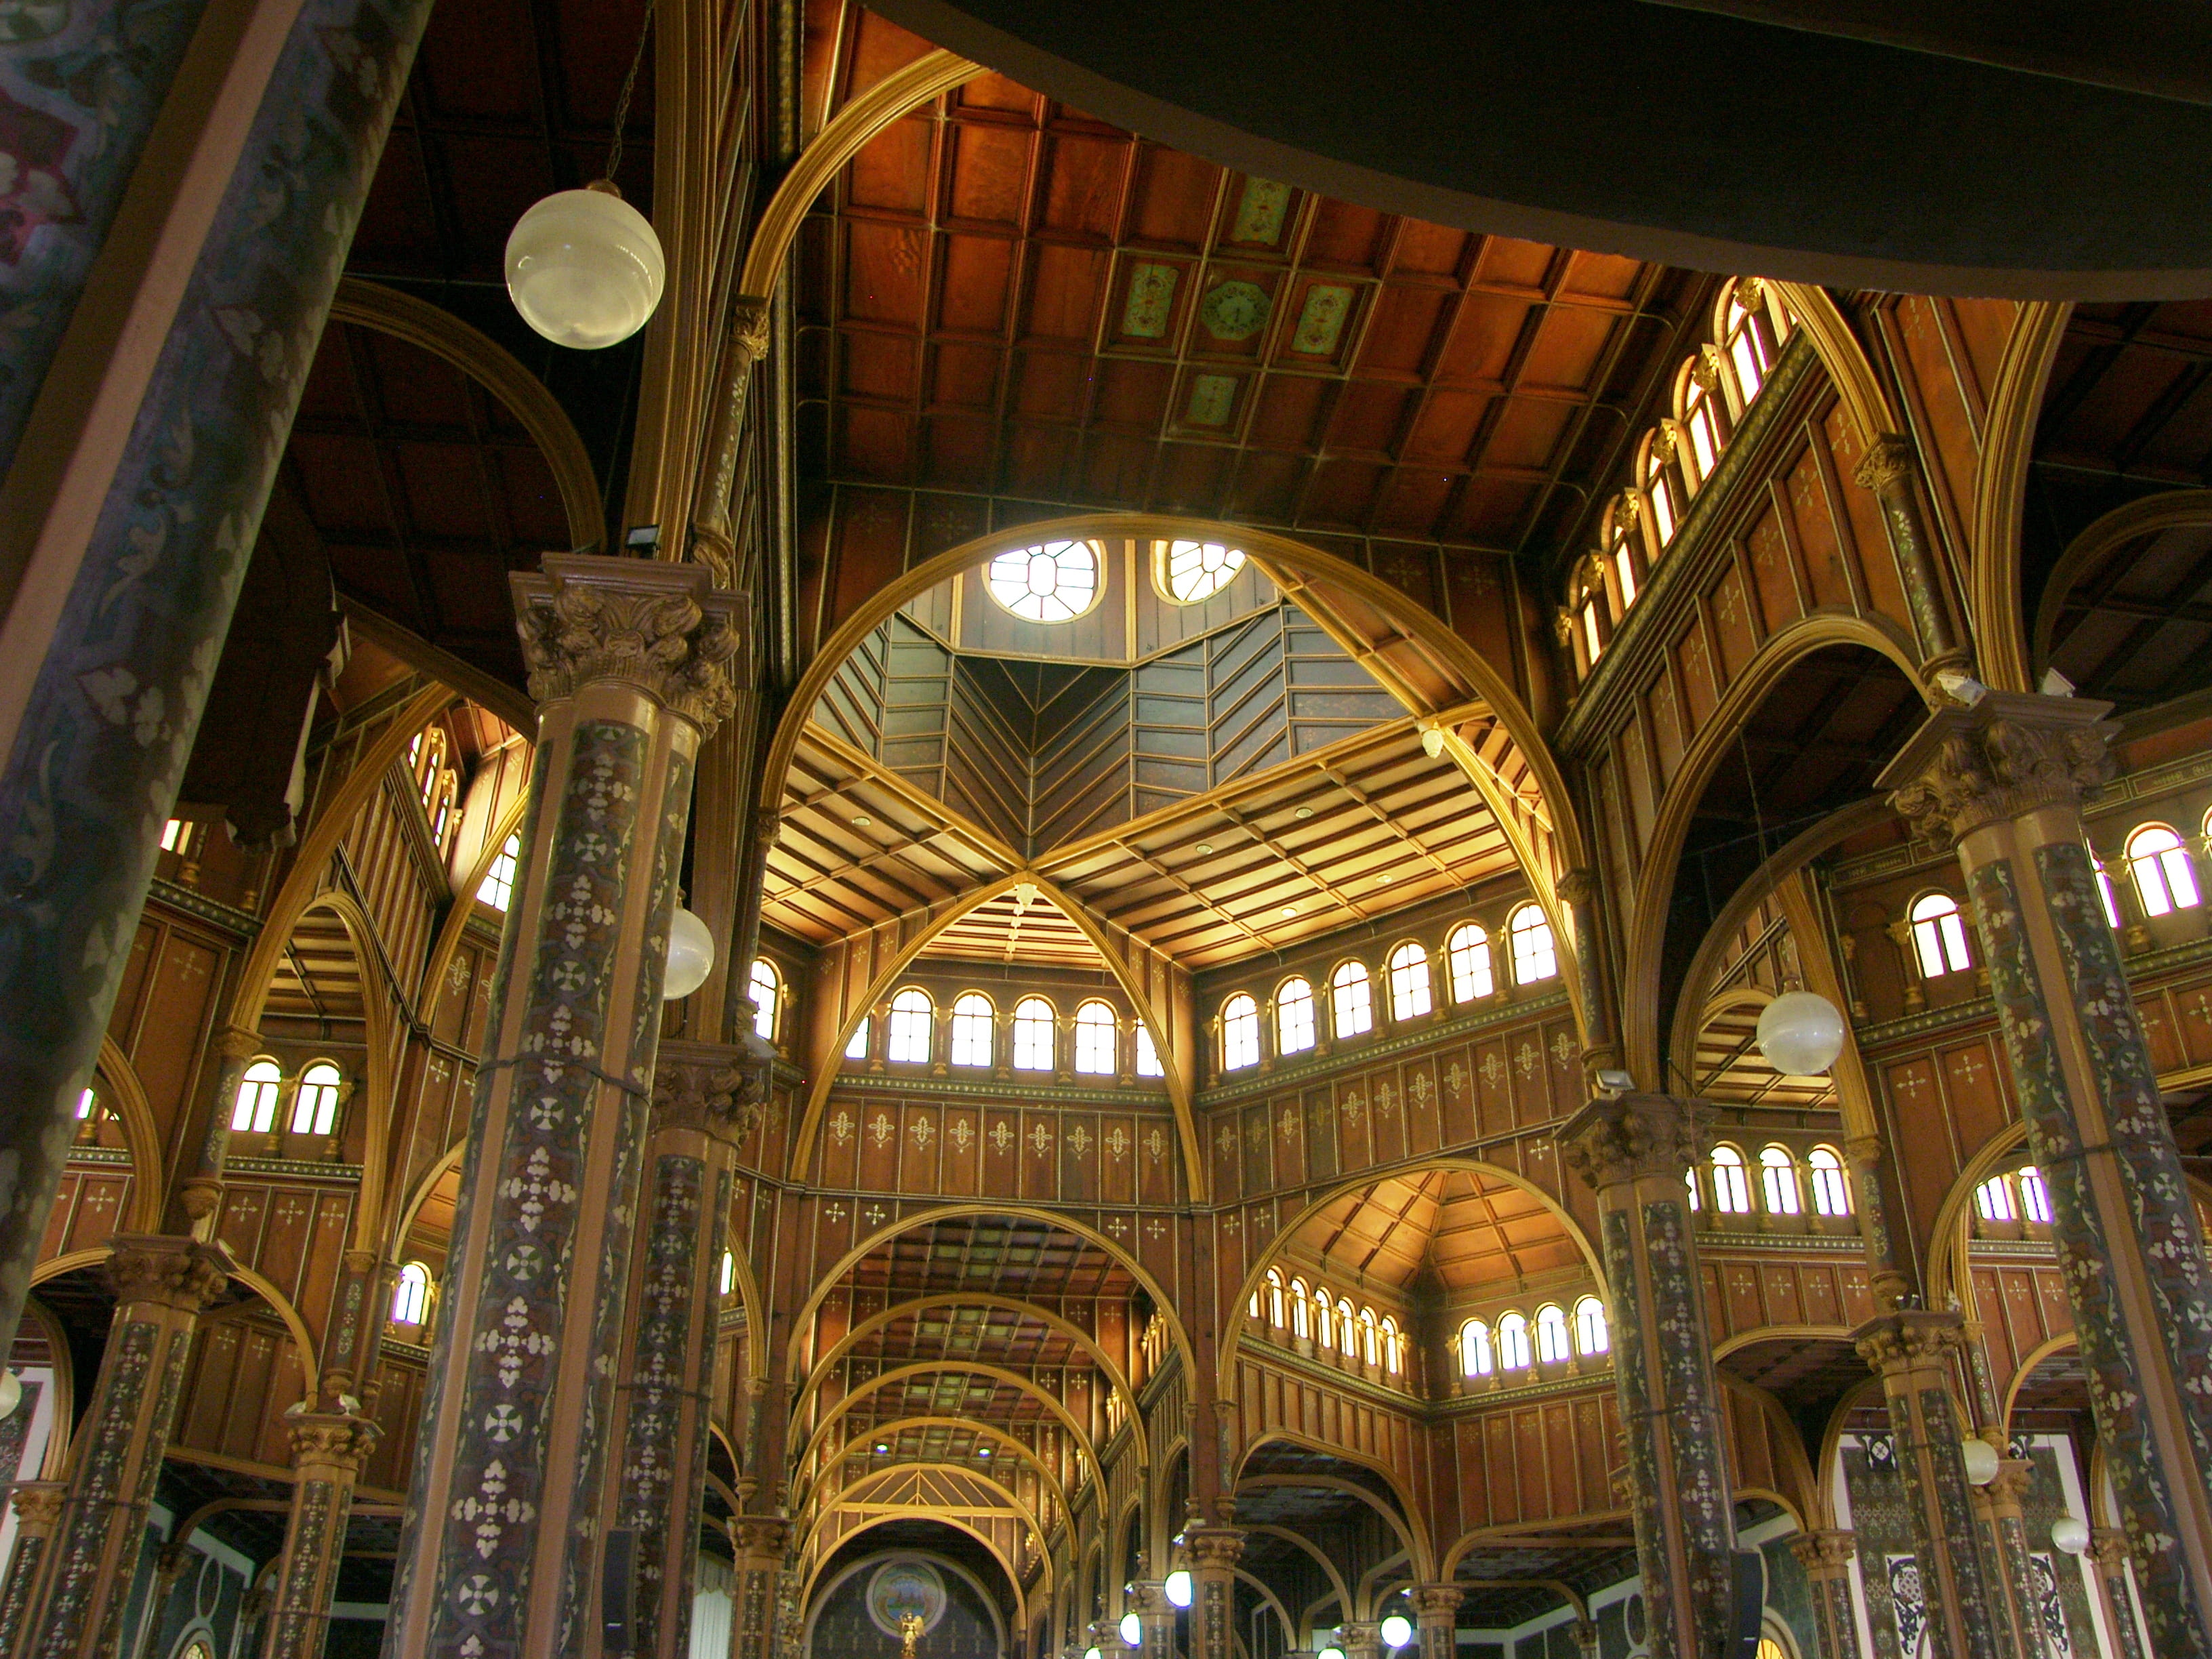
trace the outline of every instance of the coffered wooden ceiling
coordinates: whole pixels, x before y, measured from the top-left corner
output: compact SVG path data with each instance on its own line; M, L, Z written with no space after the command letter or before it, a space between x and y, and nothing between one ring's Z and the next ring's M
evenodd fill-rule
M1488 1171L1443 1170L1391 1178L1334 1200L1294 1234L1288 1248L1292 1260L1357 1275L1361 1281L1406 1291L1421 1281L1449 1291L1510 1291L1516 1285L1587 1270L1587 1261L1559 1216L1531 1192Z
M1711 280L1626 259L1446 229L1225 171L988 76L896 125L860 154L807 223L802 244L801 456L815 478L1089 507L1182 512L1269 526L1516 550L1550 545L1578 522L1630 430L1627 418ZM826 109L924 45L858 9L821 5L811 13L809 111Z

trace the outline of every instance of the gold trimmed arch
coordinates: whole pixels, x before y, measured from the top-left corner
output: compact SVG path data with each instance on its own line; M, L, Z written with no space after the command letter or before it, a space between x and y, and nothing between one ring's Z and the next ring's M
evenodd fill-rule
M1609 1289L1600 1255L1578 1224L1557 1198L1524 1175L1480 1159L1463 1156L1443 1156L1340 1180L1274 1230L1273 1241L1254 1261L1233 1299L1226 1304L1231 1317L1239 1322L1233 1340L1224 1341L1217 1373L1217 1398L1234 1399L1235 1366L1244 1337L1240 1312L1265 1282L1266 1271L1279 1260L1291 1239L1325 1207L1350 1194L1364 1191L1392 1179L1407 1180L1434 1172L1462 1172L1498 1179L1533 1197L1556 1219L1579 1251L1601 1291ZM1286 1432L1271 1431L1244 1450L1239 1467L1261 1445L1273 1438L1310 1444ZM1322 1446L1316 1448L1352 1462L1364 1461L1341 1448Z
M2008 1437L2012 1432L2012 1419L2020 1391L2039 1365L2054 1355L2080 1347L2077 1331L2070 1330L2044 1340L2021 1358L2006 1386L2001 1404L1999 1426Z
M1032 1595L1024 1592L1018 1571L986 1534L951 1513L932 1510L927 1518L974 1539L1006 1573L1017 1598L1018 1621L1025 1626L1034 1622L1029 1615ZM808 1568L806 1580L800 1598L803 1603L813 1601L816 1584L834 1551L819 1555ZM1036 1593L1048 1595L1054 1589L1056 1577L1049 1551L1039 1547L1042 1577ZM878 1527L905 1517L892 1514L872 1518L839 1540L841 1546ZM825 1515L811 1525L799 1553L801 1559L817 1547L819 1531L829 1517ZM1021 1518L1029 1519L1024 1509Z
M531 790L526 783L492 825L473 863L454 890L454 898L426 961L421 981L426 1014L434 1016L443 975L457 951L474 911L477 895L507 838L519 833L530 805Z
M983 1376L1007 1384L1038 1401L1069 1434L1081 1460L1087 1464L1101 1491L1107 1486L1103 1464L1088 1435L1065 1405L1034 1378L990 1362L975 1359L948 1358L917 1361L893 1368L860 1382L834 1403L811 1434L796 1465L804 1468L814 1461L826 1443L830 1431L853 1406L891 1383L920 1375L956 1373Z
M1971 1220L1973 1194L1988 1180L2033 1159L2025 1122L2017 1119L1996 1129L1967 1158L1936 1208L1931 1226L1925 1280L1930 1297L1948 1291L1971 1312L1974 1305L1971 1258Z
M158 1232L169 1174L161 1149L161 1134L142 1084L131 1060L110 1035L103 1032L95 1070L114 1090L113 1104L131 1160L132 1183L127 1222L118 1231ZM218 1111L228 1109L228 1103L217 1103Z
M2021 556L2027 478L2048 379L2073 308L2071 302L2031 301L2021 303L2002 352L1993 385L1975 477L1968 550L1967 595L1980 678L1996 689L2028 693L2036 688L2022 613Z
M975 1419L929 1413L908 1417L877 1425L847 1440L824 1458L823 1467L828 1469L854 1453L854 1448L877 1436L891 1436L906 1428L939 1426L963 1429L990 1438L1012 1450L1018 1460L1036 1471L1059 1504L1062 1516L1073 1517L1073 1506L1059 1476L1036 1451L1000 1425ZM956 1468L938 1459L930 1467ZM896 1468L914 1468L921 1465L902 1462ZM817 1496L810 1486L806 1494L810 1501ZM824 1504L835 1504L835 1498L822 1498Z
M1676 872L1691 821L1716 768L1734 745L1743 724L1792 666L1823 649L1845 645L1874 650L1894 663L1916 688L1921 684L1912 653L1892 630L1865 618L1824 615L1809 617L1771 636L1737 675L1694 738L1659 807L1642 861L1643 877L1634 890L1626 933L1620 991L1627 1066L1639 1079L1657 1078L1662 1057L1657 1021L1662 952Z
M1848 319L1828 291L1814 283L1765 278L1805 331L1839 398L1863 449L1869 449L1884 438L1905 431L1904 425Z
M1249 1452L1240 1463L1238 1477L1231 1491L1317 1488L1358 1498L1384 1519L1413 1564L1418 1578L1425 1583L1432 1576L1435 1557L1429 1540L1425 1520L1417 1507L1410 1504L1395 1474L1380 1462L1341 1446L1327 1445L1279 1430L1267 1434L1254 1443L1253 1451L1273 1443L1292 1443L1373 1472L1383 1480L1403 1511L1395 1510L1382 1501L1379 1494L1355 1481L1319 1474L1252 1474L1243 1472L1243 1462L1249 1462Z

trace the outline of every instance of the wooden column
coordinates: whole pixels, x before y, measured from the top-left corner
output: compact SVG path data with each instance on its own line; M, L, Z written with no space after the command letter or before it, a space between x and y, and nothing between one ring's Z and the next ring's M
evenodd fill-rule
M1820 1648L1820 1659L1859 1659L1858 1628L1850 1568L1856 1552L1856 1534L1849 1530L1820 1529L1790 1540L1790 1549L1806 1572Z
M2125 1534L2118 1528L2097 1528L2092 1531L2090 1552L2094 1577L2112 1637L2117 1659L2145 1659L2140 1628L2128 1573L2130 1554Z
M262 1651L264 1659L322 1659L355 1487L362 1465L374 1448L380 1433L377 1425L353 1413L294 1412L287 1414L286 1427L293 1446L294 1484L286 1538Z
M1194 1521L1186 1524L1184 1534L1193 1578L1193 1597L1188 1616L1189 1659L1235 1659L1237 1651L1234 1615L1236 1568L1244 1549L1245 1535L1241 1528Z
M10 1494L17 1527L4 1583L0 1584L0 1653L15 1653L27 1627L28 1616L41 1565L60 1519L67 1491L65 1482L38 1481L15 1485Z
M1735 1541L1732 1488L1723 1457L1724 1434L1703 1306L1686 1176L1695 1158L1710 1109L1668 1095L1624 1094L1593 1099L1560 1128L1557 1139L1565 1161L1597 1194L1601 1244L1612 1300L1615 1382L1626 1453L1652 1659L1720 1656L1731 1623Z
M1856 481L1875 495L1881 507L1885 529L1894 556L1923 662L1930 673L1937 666L1961 662L1965 658L1951 620L1933 550L1934 543L1918 486L1920 467L1916 447L1909 437L1886 434L1873 441L1856 469Z
M2050 1638L2045 1628L2030 1557L2022 1499L2032 1480L2033 1467L2027 1461L2001 1458L1996 1476L1977 1493L1977 1510L1988 1518L1984 1546L1996 1571L2005 1597L2007 1619L2014 1650L2024 1659L2043 1659L2050 1647Z
M542 576L514 578L520 631L540 714L530 809L474 1107L387 1635L390 1652L560 1659L589 1651L599 1628L598 1523L605 1498L617 1368L632 1310L630 1262L662 1007L661 991L697 744L731 705L726 666L739 647L730 595L713 592L702 567L552 554Z
M1413 1609L1417 1626L1419 1659L1454 1659L1456 1644L1456 1615L1465 1595L1460 1585L1449 1583L1415 1585L1407 1591Z
M2153 1648L2165 1659L2212 1656L2212 1283L2201 1231L2116 939L2105 917L2079 811L2081 793L2110 775L2106 703L1990 690L1971 708L1954 705L1933 714L1880 781L1918 835L1957 844L2032 1152L2052 1198L2053 1229L2097 1424L2134 1559Z
M2004 1595L1984 1556L1961 1449L1964 1433L1953 1389L1957 1352L1963 1340L1963 1319L1959 1314L1899 1310L1876 1317L1853 1334L1856 1349L1881 1377L1920 1569L1928 1638L1933 1659L2008 1659Z
M791 1524L782 1518L748 1515L729 1522L735 1558L730 1659L797 1659L796 1644L785 1640L782 1627L783 1582Z
M40 1577L23 1654L44 1659L103 1659L118 1652L149 1512L179 1402L185 1370L198 1315L227 1287L228 1256L194 1239L143 1235L116 1235L105 1271L117 1302L92 1401L73 1437L66 1498Z

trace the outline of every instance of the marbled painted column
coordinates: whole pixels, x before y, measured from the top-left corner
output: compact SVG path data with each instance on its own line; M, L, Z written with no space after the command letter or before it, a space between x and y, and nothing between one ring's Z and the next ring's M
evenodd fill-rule
M351 1397L363 1403L350 1409L360 1411L368 1402L364 1389L375 1376L382 1337L391 1305L392 1266L371 1251L354 1249L343 1253L343 1270L327 1334L319 1381L321 1390L320 1409L346 1411L343 1402Z
M161 228L179 239L137 287L190 272L85 378L130 395L70 434L65 480L26 505L27 449L0 488L5 570L21 573L0 616L0 1353L11 1343L75 1127L74 1103L92 1073L158 854L159 829L173 805L289 428L431 0L264 0L227 9L239 37L217 64L240 101L182 135L173 208ZM225 9L87 5L158 35L180 14ZM84 76L104 100L132 46L112 34ZM70 15L72 7L22 9L24 19ZM149 346L127 372L121 356Z
M24 1632L41 1566L59 1521L67 1492L66 1483L42 1481L20 1484L10 1492L16 1528L4 1583L0 1583L0 1654L15 1654Z
M1235 1572L1245 1547L1245 1532L1237 1527L1194 1521L1185 1524L1184 1539L1193 1578L1193 1599L1188 1613L1188 1659L1236 1659Z
M729 1659L797 1659L796 1645L784 1641L781 1627L782 1585L791 1524L781 1517L744 1516L728 1522L735 1562Z
M294 1412L287 1414L286 1425L293 1447L294 1485L285 1543L262 1652L264 1659L322 1659L354 1492L361 1468L380 1437L377 1425L353 1413Z
M1956 842L2032 1152L2052 1199L2054 1236L2089 1382L2090 1400L2135 1562L2153 1648L2165 1659L2212 1656L2212 1272L2148 1049L2083 838L2079 799L2110 774L2105 703L1990 691L1972 709L1954 706L1934 714L1881 778L1895 805L1921 836Z
M1916 448L1911 439L1893 434L1875 439L1856 469L1856 482L1875 494L1881 507L1885 528L1895 559L1923 659L1930 672L1936 666L1964 659L1950 617L1933 550L1934 544L1917 487L1919 465Z
M1986 1513L1988 1528L1984 1545L2001 1579L2014 1649L2025 1659L2044 1659L2050 1646L2031 1562L2022 1500L2032 1482L2033 1465L2024 1460L2002 1458L1995 1479L1977 1492L1977 1513Z
M1851 1168L1853 1205L1867 1258L1870 1289L1877 1308L1885 1311L1902 1304L1911 1283L1898 1267L1887 1220L1887 1201L1883 1174L1886 1161L1884 1144L1877 1134L1852 1136L1845 1142L1844 1155Z
M1899 1310L1877 1317L1853 1333L1857 1352L1881 1377L1926 1604L1926 1636L1933 1659L2008 1659L2004 1595L1983 1553L1961 1449L1964 1434L1953 1388L1958 1352L1963 1339L1963 1319L1958 1314Z
M1792 1538L1789 1547L1806 1574L1822 1659L1859 1659L1858 1629L1850 1567L1856 1552L1856 1534L1849 1530L1821 1529Z
M116 1654L154 1493L179 1403L186 1363L198 1315L227 1285L228 1255L192 1238L117 1234L105 1269L117 1303L92 1401L71 1441L70 1480L63 1512L35 1593L28 1639L17 1651L42 1659L92 1659Z
M682 1659L688 1652L698 1537L705 1492L716 1343L722 1302L719 1278L738 1147L757 1121L766 1087L766 1069L742 1048L673 1042L663 1045L657 1062L637 1255L629 1295L635 1314L625 1346L617 1402L616 1475L606 1493L601 1652Z
M2146 1659L2128 1572L2130 1553L2125 1534L2118 1528L2097 1528L2092 1530L2089 1554L2108 1629L2112 1632L2116 1659Z
M1701 1293L1686 1175L1695 1158L1708 1109L1675 1097L1649 1093L1594 1098L1561 1128L1557 1138L1565 1161L1596 1192L1602 1250L1611 1297L1616 1388L1626 1454L1652 1659L1718 1659L1730 1628L1735 1541L1731 1484L1725 1464L1724 1437Z
M178 1186L173 1202L179 1212L167 1218L171 1225L202 1238L211 1237L222 1208L223 1166L227 1157L229 1127L245 1070L264 1045L257 1031L226 1024L219 1028L209 1047L208 1091L198 1103L205 1125L191 1169Z
M697 743L730 706L726 665L738 647L731 596L712 592L702 567L550 554L543 576L514 578L519 627L540 714L529 812L474 1101L418 1449L386 1636L387 1655L555 1659L587 1652L597 1641L599 1540L629 1293L666 952Z
M1447 1583L1413 1586L1407 1594L1414 1613L1419 1659L1454 1659L1456 1645L1456 1616L1465 1594L1459 1585Z
M1591 870L1580 868L1565 871L1555 883L1555 894L1567 912L1573 940L1573 967L1580 990L1583 1050L1581 1057L1585 1073L1593 1077L1597 1070L1620 1067L1622 1060L1613 998L1607 972L1596 878Z

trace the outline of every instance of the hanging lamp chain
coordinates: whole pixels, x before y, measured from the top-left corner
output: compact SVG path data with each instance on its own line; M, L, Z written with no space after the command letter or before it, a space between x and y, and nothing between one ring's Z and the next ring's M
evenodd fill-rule
M608 183L615 182L623 151L628 113L633 93L652 32L656 0L646 0L637 45L620 90L613 118L612 139L604 177Z

